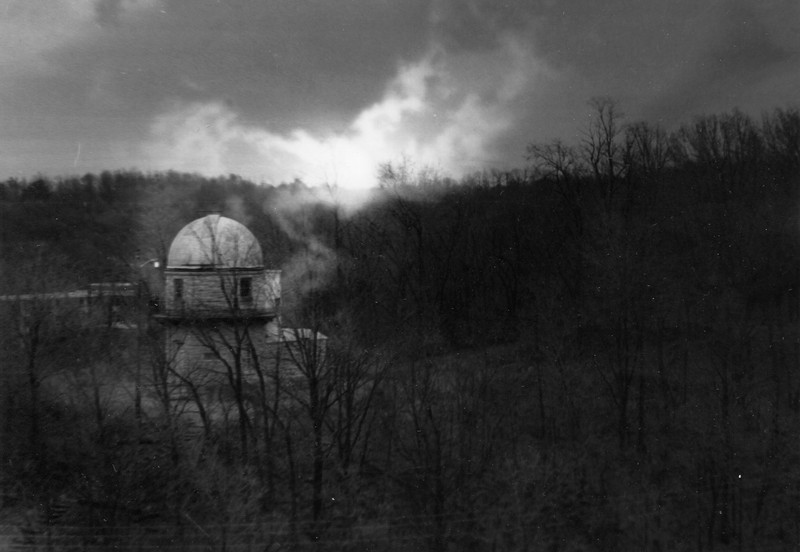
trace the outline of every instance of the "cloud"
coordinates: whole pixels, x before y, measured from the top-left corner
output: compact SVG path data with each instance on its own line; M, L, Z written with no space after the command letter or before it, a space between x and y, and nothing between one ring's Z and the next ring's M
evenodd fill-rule
M134 18L145 14L149 11L157 8L161 9L162 5L161 0L95 0L95 13L97 22L103 25L118 25L122 22L123 18L127 19Z
M547 11L546 2L538 2L534 0L507 0L500 2L493 0L435 0L431 7L431 22L435 29L441 45L450 51L463 52L472 52L496 49L508 33L521 34L530 30L530 24Z
M6 0L0 4L0 64L4 69L6 81L11 75L60 70L58 54L81 44L91 44L103 35L100 23L124 20L130 22L159 7L162 0Z
M340 132L316 132L300 128L287 133L275 132L268 127L245 123L233 107L221 101L173 104L152 122L149 142L141 148L151 168L190 171L213 175L234 173L259 181L278 183L299 179L314 185L325 183L351 188L363 188L375 185L379 164L410 157L418 166L429 166L456 176L481 168L495 155L491 150L493 142L514 124L513 104L535 81L536 75L543 71L524 42L509 35L502 38L495 49L478 54L448 55L436 47L417 62L401 66L380 100L366 107Z
M44 56L79 40L91 33L94 14L92 2L84 1L6 0L0 7L2 13L0 19L0 64L4 69L6 81L9 76L21 73L54 68Z
M405 0L398 2L367 0L269 0L0 0L0 106L0 146L6 175L131 168L187 170L209 174L236 173L258 181L278 182L300 178L310 183L333 182L355 187L374 183L378 163L406 158L456 176L476 169L517 167L529 141L554 139L576 140L587 113L586 100L602 94L616 98L631 118L679 122L697 112L721 111L737 105L752 113L796 100L800 54L800 4L795 0L734 0L651 2L572 0ZM74 164L78 142L82 146L79 166Z
M644 100L646 116L670 123L686 122L692 116L739 108L756 114L761 110L782 107L781 102L795 101L800 58L800 4L791 0L779 0L767 3L757 3L746 0L729 0L715 3L698 13L687 24L686 32L694 37L692 50L687 52L682 64L663 78L663 93ZM774 104L764 104L769 97Z

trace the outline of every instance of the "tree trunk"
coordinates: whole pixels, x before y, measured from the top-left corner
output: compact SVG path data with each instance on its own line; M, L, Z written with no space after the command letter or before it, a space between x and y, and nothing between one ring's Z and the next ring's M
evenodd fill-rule
M37 457L39 456L40 433L39 406L39 383L36 371L36 363L39 343L38 328L35 326L31 328L31 333L28 351L28 362L27 371L31 403L30 406L30 443Z

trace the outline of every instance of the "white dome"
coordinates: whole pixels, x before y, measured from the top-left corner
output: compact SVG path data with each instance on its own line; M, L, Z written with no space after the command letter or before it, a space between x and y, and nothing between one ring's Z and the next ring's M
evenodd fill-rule
M213 214L196 220L185 226L175 237L168 252L167 268L212 268L263 268L263 258L260 246L254 235L242 224L232 219Z

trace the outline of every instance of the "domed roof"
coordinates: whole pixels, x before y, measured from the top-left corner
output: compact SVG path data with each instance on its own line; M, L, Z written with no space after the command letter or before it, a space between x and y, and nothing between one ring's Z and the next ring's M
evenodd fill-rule
M205 267L226 268L250 268L263 266L263 258L261 248L254 235L242 224L232 219L215 214L211 214L187 224L175 237L168 252L167 268L201 268Z

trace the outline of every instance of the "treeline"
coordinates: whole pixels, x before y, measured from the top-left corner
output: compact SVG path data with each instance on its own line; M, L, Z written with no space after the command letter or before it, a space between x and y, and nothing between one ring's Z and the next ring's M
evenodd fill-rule
M475 174L457 182L406 164L381 166L376 190L356 209L331 189L312 190L299 183L263 188L233 176L217 179L181 174L106 173L62 180L1 183L2 249L4 293L82 282L137 279L142 261L164 258L176 230L205 211L218 210L246 224L261 241L269 267L284 268L286 319L331 336L325 363L307 365L304 386L286 394L290 407L270 407L257 389L235 395L253 420L226 420L200 435L150 412L143 420L102 402L97 387L121 388L144 357L152 374L160 369L157 325L148 341L109 337L77 353L75 343L96 343L100 334L71 327L63 314L43 312L37 336L7 319L4 333L3 490L11 506L30 508L31 544L52 533L93 543L82 526L101 527L107 542L197 543L217 549L272 544L276 549L318 545L328 549L432 550L793 549L800 533L800 293L800 111L777 109L758 122L739 112L702 117L671 133L649 123L626 123L611 99L596 99L581 143L530 143L524 170ZM30 378L67 380L93 400L81 405L31 383ZM143 343L151 343L155 354L142 356Z
M39 258L63 265L73 287L99 281L124 281L136 277L137 262L154 255L164 259L172 237L187 222L206 212L236 209L239 216L245 215L271 238L270 230L261 228L266 217L260 206L273 189L259 187L234 175L213 180L197 175L173 172L146 174L136 171L107 171L98 175L88 174L81 177L54 179L39 177L30 181L11 179L0 183L0 252L7 268L24 266ZM3 275L3 291L15 291L12 270Z

